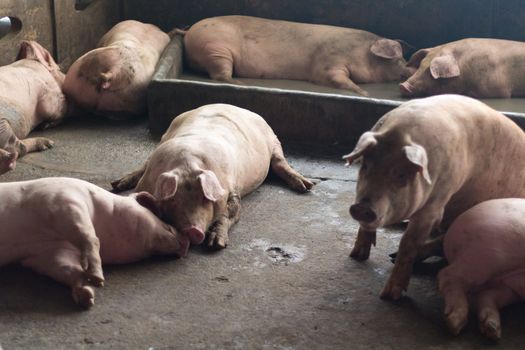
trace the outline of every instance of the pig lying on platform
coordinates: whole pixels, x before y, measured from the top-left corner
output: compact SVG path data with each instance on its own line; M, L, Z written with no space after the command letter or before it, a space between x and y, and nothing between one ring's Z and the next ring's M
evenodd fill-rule
M490 338L496 340L501 337L499 309L505 306L525 299L525 199L509 198L486 201L473 207L458 217L448 229L444 242L444 253L450 265L439 273L439 288L445 299L445 317L452 334L458 334L467 322L469 305L469 297L478 314L481 331Z
M441 242L424 244L433 231L445 228L459 215L476 204L490 199L506 197L525 197L525 177L521 169L525 169L525 133L511 120L477 100L459 95L441 95L407 102L383 116L370 131L363 134L352 152L344 157L350 165L356 158L363 157L358 179L355 202L350 208L350 215L361 224L351 256L359 260L368 259L371 245L375 243L376 228L409 219L408 227L401 240L393 271L381 294L383 298L399 299L408 285L415 259L429 256Z
M310 81L314 83L353 91L363 95L368 94L355 83L376 83L406 79L413 71L406 67L400 42L383 38L366 31L325 25L308 24L274 20L243 16L225 16L205 19L193 25L184 35L185 54L188 62L194 69L207 71L212 79L232 83L239 83L232 79L232 75L247 78L289 79Z
M189 237L193 244L200 244L208 233L208 245L217 248L224 248L228 243L228 234L230 227L238 221L240 213L240 198L259 187L266 177L270 166L275 173L286 181L290 187L299 192L307 192L314 184L291 168L285 159L280 142L262 117L245 109L225 104L213 104L204 106L182 114L174 119L155 150L142 168L111 184L116 191L126 190L135 186L137 191L146 191L154 194L157 199L157 204L164 217L181 232Z
M88 52L73 63L67 73L64 84L64 93L71 98L81 107L112 118L121 119L145 112L146 106L146 90L151 80L157 62L162 52L169 41L169 36L154 25L146 24L132 20L128 20L119 23L101 38L96 49Z
M138 193L135 198L118 196L85 181L69 178L45 178L31 181L4 183L0 183L0 220L2 227L0 234L0 266L16 262L48 276L71 287L75 302L85 307L94 305L94 290L91 286L101 286L104 281L101 263L114 264L133 262L153 254L171 254L183 256L187 253L189 241L154 215L145 205L149 207L152 201L148 193Z
M0 67L0 175L15 168L17 159L30 152L46 150L54 145L50 139L40 137L23 139L38 125L51 125L60 122L67 114L67 102L62 90L64 76L48 51L36 42L32 41L22 41L16 62L6 66Z
M410 59L406 66L418 70L407 80L399 85L403 96L412 97L450 93L461 94L479 98L486 98L490 97L507 98L514 96L525 96L525 80L523 76L525 72L525 66L522 62L525 55L525 43L514 41L494 39L464 39L432 48L419 50Z

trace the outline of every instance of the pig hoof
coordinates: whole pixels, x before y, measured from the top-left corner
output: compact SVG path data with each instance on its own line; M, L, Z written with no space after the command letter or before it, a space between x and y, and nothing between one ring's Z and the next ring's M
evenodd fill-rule
M489 319L482 321L480 324L480 329L482 333L483 334L490 339L496 341L500 339L501 337L501 329L500 324L496 320Z
M209 231L207 244L208 248L216 250L225 249L228 244L228 233L224 234L213 230Z
M39 143L38 145L38 149L39 151L43 151L52 148L54 145L54 141L45 138L41 138Z
M94 304L94 292L91 287L85 286L81 286L83 287L77 287L73 288L73 298L76 303L82 307L87 309L93 306Z
M86 274L86 279L87 283L93 286L98 287L103 287L105 281L103 277L98 275L99 274L87 273Z
M382 299L386 299L395 301L401 299L404 288L398 285L393 284L389 282L388 282L386 286L383 289L380 295L381 300Z
M350 254L350 257L359 261L363 261L368 259L370 254L370 250L368 247L368 249L361 247L354 246Z
M457 336L466 324L467 322L467 315L461 312L456 311L452 311L450 314L446 315L446 321L447 327L449 330L452 335Z

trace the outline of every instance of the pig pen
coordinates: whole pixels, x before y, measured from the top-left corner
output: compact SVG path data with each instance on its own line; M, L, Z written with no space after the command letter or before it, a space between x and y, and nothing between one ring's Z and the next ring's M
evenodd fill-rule
M53 129L35 132L32 136L44 136L55 140L55 147L49 151L29 154L18 160L16 170L1 176L0 181L18 181L50 176L69 176L83 179L109 189L109 183L141 165L155 147L161 134L176 114L206 103L226 102L252 109L266 118L283 142L285 154L293 167L318 183L310 194L302 195L291 191L280 179L270 178L256 191L242 200L241 221L232 229L229 247L216 253L194 246L185 259L155 258L128 265L105 267L106 285L96 291L95 307L83 312L72 301L69 288L17 265L0 267L0 349L267 349L477 349L495 346L478 332L475 316L458 338L450 336L442 319L443 301L437 290L436 269L423 270L412 277L407 295L398 302L381 301L379 293L392 267L388 254L396 250L404 227L390 227L378 231L377 243L368 261L360 262L348 258L359 225L348 214L348 207L354 198L358 166L344 167L341 156L351 150L360 134L371 127L379 117L402 102L396 84L376 84L364 86L372 95L368 98L303 82L242 79L247 86L236 86L212 82L205 76L183 69L181 38L172 41L164 53L149 91L149 119L119 122L80 115ZM503 337L497 346L502 349L519 349L525 341L525 307L523 303L502 310ZM525 128L525 99L485 100ZM172 0L150 2L141 8L140 19L168 26L161 18L171 12L159 10ZM476 9L472 19L461 22L465 27L484 24L488 19L479 12L488 7L471 0L460 3L460 8L471 6ZM248 0L261 8L262 13L243 13L270 17L275 13L276 1L261 2ZM69 26L58 37L58 43L74 44L75 26ZM56 53L64 52L64 66L71 62L72 55L58 45ZM211 7L199 15L228 14ZM305 8L327 5L322 2L305 1ZM376 7L367 2L353 1L356 6ZM437 42L443 38L431 37L421 45ZM98 1L96 6L111 6L111 2ZM455 2L447 0L442 8L450 8ZM128 0L128 8L143 0ZM193 3L205 10L206 1ZM461 23L456 15L447 23ZM293 19L293 8L289 8L288 19ZM413 1L400 1L403 7ZM435 15L424 19L432 23ZM56 10L61 1L54 0ZM345 24L332 19L333 24Z

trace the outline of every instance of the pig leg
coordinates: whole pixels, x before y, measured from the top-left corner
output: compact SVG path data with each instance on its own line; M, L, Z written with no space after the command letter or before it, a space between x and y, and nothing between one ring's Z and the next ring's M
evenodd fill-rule
M222 46L218 47L209 44L204 47L204 49L207 59L202 65L210 75L211 79L228 83L232 84L245 85L240 81L236 80L232 78L233 75L234 61L232 53L227 49Z
M363 261L368 259L369 257L371 247L372 243L375 247L376 241L376 231L366 231L360 227L358 231L358 235L353 248L349 256L359 261Z
M438 276L439 292L443 295L445 302L444 314L448 329L454 335L458 335L459 333L467 323L469 307L467 293L472 285L472 282L467 281L468 271L462 271L460 267L456 264L451 264L439 272Z
M284 156L281 144L277 140L277 143L273 150L270 165L273 172L280 177L293 189L298 192L302 193L306 192L312 188L314 184L296 171L292 168L286 160Z
M23 156L24 154L39 151L43 151L49 149L53 147L54 143L52 140L46 138L40 137L37 137L33 138L29 138L19 141L23 145L25 149L25 153L21 153L20 156Z
M475 297L475 305L477 309L480 330L484 335L493 340L498 340L501 336L501 329L499 308L500 309L505 306L519 301L520 299L518 295L508 286L502 285L500 286L494 286L481 290Z
M441 209L422 209L418 215L413 217L409 223L406 231L401 240L398 253L393 270L386 284L381 293L381 298L396 300L402 296L402 291L407 289L411 273L418 254L419 249L427 239L434 228L438 225L442 218L444 206L436 206Z
M21 264L26 267L30 268L41 274L47 275L57 281L71 287L73 298L77 304L85 308L91 307L94 303L95 294L94 289L90 286L85 284L84 272L80 263L80 251L70 243L66 242L35 255L22 260Z
M125 176L120 179L110 182L114 193L122 192L135 187L140 179L143 175L146 169L147 163L145 163L142 167Z
M208 231L208 237L207 241L208 247L212 247L216 249L221 249L226 247L229 242L229 237L228 233L231 227L236 223L237 223L240 217L240 196L236 194L230 193L226 205L226 209L218 208L219 213L218 217L220 217L216 220Z
M367 92L361 88L350 79L349 76L350 75L348 69L343 67L337 67L329 69L326 73L326 77L320 85L325 85L332 86L339 89L344 89L352 91L363 96L368 96L368 92Z

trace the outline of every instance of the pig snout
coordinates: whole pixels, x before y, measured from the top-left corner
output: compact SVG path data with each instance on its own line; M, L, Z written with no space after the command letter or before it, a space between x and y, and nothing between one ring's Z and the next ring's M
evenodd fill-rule
M413 96L414 92L414 89L412 85L407 81L404 82L399 84L399 88L402 95L405 96Z
M378 218L375 212L371 206L370 201L364 200L354 204L350 208L350 213L353 218L358 221L368 223L374 222Z
M191 227L183 229L182 232L186 237L188 237L192 244L196 245L202 243L205 237L205 235L204 231L200 228L195 226L191 226Z

